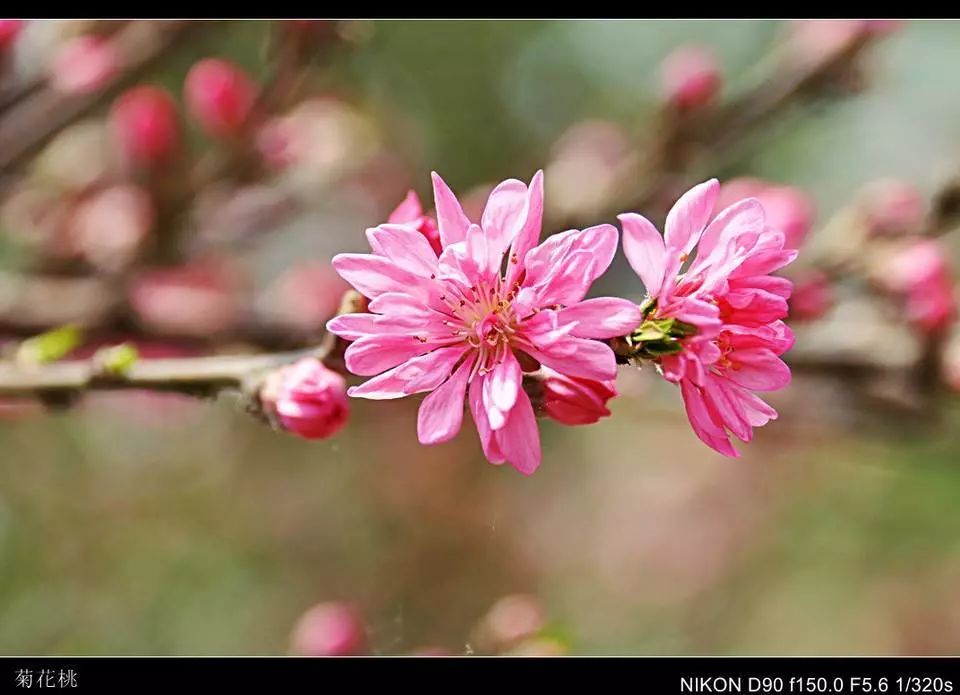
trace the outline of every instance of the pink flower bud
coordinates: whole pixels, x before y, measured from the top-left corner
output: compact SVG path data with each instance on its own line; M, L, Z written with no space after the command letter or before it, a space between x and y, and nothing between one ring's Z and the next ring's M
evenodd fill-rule
M209 336L228 332L237 323L239 311L240 278L234 268L217 259L204 259L184 266L146 270L134 278L129 289L128 301L139 322L155 332L187 336Z
M880 280L886 288L903 296L905 303L905 319L925 332L939 331L953 320L956 308L952 274L947 258L947 251L937 239L925 239L911 244L905 249L891 255L883 268L884 277Z
M225 137L237 134L249 118L257 96L257 86L244 70L232 63L221 59L211 58L198 62L190 69L185 82L184 97L191 116L209 134L216 137Z
M117 185L102 190L80 203L74 213L70 228L72 245L86 260L96 266L110 270L121 269L134 259L146 240L154 221L155 212L152 200L146 191L134 185Z
M689 45L677 48L664 59L660 70L661 93L665 102L680 110L691 110L705 106L715 98L722 85L722 78L717 60L712 51L705 47Z
M617 395L615 380L600 382L578 377L569 377L543 366L540 371L544 376L544 408L546 415L557 421L567 425L592 424L611 414L606 405L607 401Z
M166 90L155 86L140 86L125 92L113 103L110 116L111 126L121 151L131 160L139 164L154 164L167 160L179 144L179 131L174 100Z
M754 178L743 178L732 180L722 185L716 208L717 212L733 203L748 197L756 197L762 204L765 211L767 226L785 234L785 248L800 248L811 229L815 215L815 207L811 198L803 190L793 186L777 184Z
M439 255L442 250L437 222L432 217L425 215L420 201L415 191L411 190L397 208L388 217L388 223L409 225L413 227L428 239L434 251Z
M926 202L918 188L909 182L893 179L883 179L871 183L864 187L859 196L859 206L863 213L870 233L874 235L900 236L913 234L919 232L922 226L926 212Z
M93 36L79 36L68 41L60 48L54 59L51 74L51 82L60 91L70 94L80 94L94 92L102 88L117 72L119 65L119 56L113 43L109 40Z
M346 394L346 383L343 376L328 368L317 359L306 358L276 372L267 381L261 392L261 400L267 410L273 413L282 429L306 439L323 439L332 436L346 424L349 418L349 406Z
M10 48L17 38L24 26L24 21L17 19L4 19L0 21L0 51L4 51Z
M316 605L303 614L296 624L292 636L292 650L298 654L308 656L345 656L362 654L366 641L365 631L361 620L353 607L344 603L329 602Z
M795 279L792 293L789 302L789 316L793 319L800 321L810 321L818 319L825 315L834 304L834 297L833 288L827 275L817 270L811 270L804 273Z

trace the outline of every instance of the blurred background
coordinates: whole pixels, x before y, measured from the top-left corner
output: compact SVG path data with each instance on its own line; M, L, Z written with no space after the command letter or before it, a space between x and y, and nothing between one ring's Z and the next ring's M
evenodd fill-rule
M65 325L82 328L69 360L111 343L132 342L144 357L259 352L316 344L345 287L327 265L333 253L365 250L364 229L383 221L412 188L430 209L429 171L439 171L477 217L491 185L546 169L546 234L605 221L628 209L659 219L688 185L717 175L728 200L755 194L803 252L786 274L797 283L792 307L794 384L769 398L782 414L733 460L722 459L696 439L686 420L678 391L649 371L621 368L612 418L576 429L543 418L544 465L530 478L486 462L470 425L451 443L427 448L416 443L416 400L351 403L350 425L328 441L301 441L255 422L227 395L212 401L143 392L93 393L73 402L0 399L0 652L12 654L559 653L585 654L952 654L960 650L960 407L960 345L954 337L956 214L960 207L960 26L953 22L521 21L82 22L1 20L0 25L0 345L9 360L23 341ZM641 283L620 257L593 293L642 297Z

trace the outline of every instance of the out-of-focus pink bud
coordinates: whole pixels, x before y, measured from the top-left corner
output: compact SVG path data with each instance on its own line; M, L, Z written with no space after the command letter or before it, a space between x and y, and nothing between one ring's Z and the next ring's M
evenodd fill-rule
M722 85L722 77L717 59L709 47L689 45L677 48L664 59L660 69L661 95L665 102L680 110L690 110L703 107L715 99Z
M803 190L793 186L777 184L754 178L742 178L731 180L723 184L716 208L718 211L735 202L750 197L758 198L764 207L767 226L782 232L785 237L785 247L797 249L801 247L812 226L815 215L815 207L811 198Z
M918 188L909 182L893 179L883 179L871 183L864 187L859 196L859 205L867 222L869 234L877 235L897 236L914 234L921 230L926 212L926 201Z
M254 105L258 90L256 85L249 75L238 66L225 60L210 57L197 63L190 69L185 81L184 98L191 115L208 134L217 137L227 137L237 134L248 120Z
M294 364L274 372L268 379L261 391L261 401L268 412L274 415L277 421L284 430L306 439L322 439L330 437L344 427L349 418L349 408L344 377L330 369L314 358L304 358Z
M265 297L266 310L277 320L300 331L312 331L320 329L336 313L344 293L351 288L333 269L329 264L318 261L308 261L287 269L268 290Z
M400 204L388 217L388 223L409 225L425 236L439 257L442 250L437 222L433 217L425 215L420 200L415 191L411 190Z
M72 245L91 264L109 270L119 270L133 260L146 240L153 225L155 214L153 203L148 193L135 185L117 185L102 190L80 203L74 213L70 229Z
M947 251L937 239L924 239L910 244L904 249L891 254L882 268L881 282L888 290L902 295L905 301L905 314L908 321L927 333L941 330L953 320L956 309L952 273L947 257Z
M349 656L363 653L366 641L366 636L362 621L354 608L346 603L328 602L316 605L303 614L294 628L291 640L292 651L298 654L308 656Z
M178 147L180 137L175 103L170 94L160 87L147 85L134 88L121 95L112 105L110 116L111 127L121 150L129 159L138 164L156 164L167 160Z
M499 652L535 635L544 627L545 619L541 605L535 597L521 594L502 596L479 621L474 631L473 639L479 649L485 652Z
M60 48L54 59L51 71L51 82L60 91L70 94L78 94L94 92L102 88L117 72L119 65L119 56L112 41L97 36L80 36L69 40Z
M789 302L789 315L791 319L802 321L811 321L821 318L831 309L834 303L834 296L833 287L827 275L820 270L808 270L794 279L794 286Z
M606 405L607 401L618 395L615 380L601 382L577 377L568 377L543 366L540 371L543 375L544 397L544 411L546 415L566 425L592 424L611 414Z
M183 266L142 271L130 284L128 299L131 307L141 324L155 332L177 335L201 337L225 333L235 326L239 316L241 281L235 269L227 264L216 259L205 259Z
M17 19L4 19L0 21L0 51L4 51L10 48L13 44L23 28L24 21Z

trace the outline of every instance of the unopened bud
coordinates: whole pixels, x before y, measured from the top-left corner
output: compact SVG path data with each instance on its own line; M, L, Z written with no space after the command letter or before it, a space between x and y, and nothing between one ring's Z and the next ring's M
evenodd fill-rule
M80 94L94 92L102 88L117 72L119 65L119 59L115 46L110 40L92 36L80 36L69 40L61 47L55 56L51 71L51 82L60 91L70 94Z
M316 605L303 614L296 624L291 638L293 651L298 654L308 656L343 656L356 655L363 652L366 640L364 627L355 609L346 603L328 602Z
M680 110L691 110L705 106L715 98L722 86L722 78L718 62L712 51L706 47L689 45L678 48L669 54L664 60L661 66L661 93L665 102Z
M191 115L204 131L215 137L225 137L237 134L248 120L257 96L257 87L248 74L235 64L221 59L211 58L200 61L193 66L186 77L184 89L184 98Z
M314 358L304 358L292 365L285 367L269 376L260 394L261 402L268 413L272 415L280 426L286 431L306 439L324 439L332 436L345 426L349 418L349 405L346 393L346 383L344 377L330 369Z
M169 159L178 146L180 137L175 104L169 93L160 87L152 86L141 86L127 91L115 101L111 109L110 119L112 130L122 152L132 161L138 164L156 164Z

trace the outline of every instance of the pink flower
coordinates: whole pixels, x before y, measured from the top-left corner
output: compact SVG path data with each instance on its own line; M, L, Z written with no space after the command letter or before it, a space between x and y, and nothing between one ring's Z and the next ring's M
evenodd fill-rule
M347 400L345 378L313 358L304 358L292 365L276 372L266 383L261 393L261 400L267 409L272 412L284 430L306 439L322 439L330 437L345 426L349 418L349 405Z
M544 411L547 416L566 425L575 425L592 424L611 414L606 405L607 401L617 396L615 380L598 381L576 377L569 377L543 366L542 371L544 391Z
M623 245L628 261L644 283L648 295L643 304L644 322L629 338L637 357L655 360L665 379L680 386L690 424L703 442L722 454L737 457L729 432L746 443L752 438L753 429L776 418L777 412L752 392L780 390L790 382L790 370L779 357L793 345L793 334L783 322L792 285L788 279L769 275L794 260L797 251L786 249L784 233L766 226L763 206L755 199L743 199L712 217L720 186L715 179L692 188L679 199L667 216L664 236L645 218L632 212L620 216L624 234ZM696 258L687 262L696 248Z
M317 604L301 616L294 629L292 637L292 648L294 652L307 656L344 656L360 654L363 650L366 640L364 627L355 609L347 604L332 602Z
M681 110L689 110L704 106L713 100L721 88L722 79L717 59L708 48L700 46L682 46L672 52L665 58L661 67L661 93L666 102Z
M59 49L54 61L51 76L52 84L62 92L70 94L82 94L100 90L116 73L119 66L119 56L113 43L109 40L93 36L79 36L68 41Z
M206 132L216 137L230 136L238 132L246 122L253 108L258 88L251 78L239 67L225 60L210 58L196 63L190 70L185 80L184 97L191 115Z
M947 251L939 241L934 239L926 239L912 243L904 249L892 255L884 265L883 283L887 289L902 296L905 302L906 320L926 332L934 332L944 328L955 318L956 308L952 272L947 257Z
M388 216L388 223L410 225L427 239L435 253L439 256L442 251L438 225L435 219L425 214L418 196L415 191L411 190L397 208Z
M524 474L534 473L541 461L539 435L531 401L522 387L523 365L541 363L564 375L602 381L615 377L616 363L612 349L598 341L631 332L641 318L633 302L613 298L583 299L592 283L609 267L617 246L617 230L609 224L554 235L538 246L543 211L542 172L536 173L529 187L517 180L505 180L491 192L479 224L469 221L456 197L437 174L432 177L442 251L438 257L425 237L408 226L387 223L366 232L374 254L340 254L332 262L341 276L371 300L368 313L341 315L330 322L327 329L352 343L345 352L346 367L355 374L376 377L349 391L352 396L386 400L429 391L419 410L418 437L422 444L435 444L451 440L461 428L466 396L487 459L496 464L507 461Z
M121 149L128 158L139 164L154 164L169 158L180 142L176 110L172 97L166 90L155 86L140 86L127 91L116 100L111 108L110 118L113 131Z

